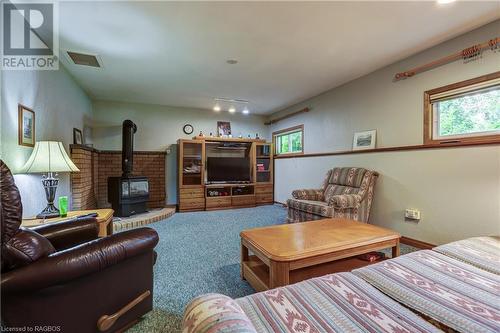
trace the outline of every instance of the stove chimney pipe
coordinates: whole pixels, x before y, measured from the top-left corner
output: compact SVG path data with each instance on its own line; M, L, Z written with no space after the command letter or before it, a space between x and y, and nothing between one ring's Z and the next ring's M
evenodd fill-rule
M127 120L123 121L122 130L122 177L126 178L132 176L133 164L133 152L134 138L134 134L137 130L137 126L132 121L127 119Z

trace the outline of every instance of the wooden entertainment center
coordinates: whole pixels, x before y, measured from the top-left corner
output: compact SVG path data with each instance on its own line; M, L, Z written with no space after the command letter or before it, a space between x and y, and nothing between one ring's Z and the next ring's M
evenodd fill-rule
M225 209L247 207L253 207L257 205L272 204L274 201L272 144L260 139L226 138L211 137L196 137L192 139L178 139L178 205L179 211L191 211ZM215 161L219 158L219 163L223 160L227 161L233 158L240 163L249 163L243 166L242 174L234 174L234 169L225 171L223 166L216 169L218 174L228 177L232 174L239 179L234 181L230 180L211 182L210 180L215 175L210 175L207 166L209 160Z

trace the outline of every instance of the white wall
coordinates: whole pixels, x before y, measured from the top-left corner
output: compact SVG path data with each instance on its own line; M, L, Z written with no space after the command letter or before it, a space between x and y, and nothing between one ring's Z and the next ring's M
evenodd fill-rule
M264 124L264 118L259 116L232 114L225 112L216 113L211 111L195 109L183 108L146 104L142 104L102 101L94 101L93 106L93 117L94 121L93 132L94 145L97 149L112 150L121 150L121 124L126 118L134 121L138 127L134 140L134 150L143 150L162 151L170 148L171 152L167 157L166 173L167 199L167 204L176 204L176 193L177 171L176 143L179 138L191 138L201 131L207 136L210 132L216 133L217 121L230 121L232 132L234 136L251 134L253 138L257 132L262 137L263 133L267 133L268 129ZM182 129L184 125L189 123L195 128L192 135L185 135Z
M32 152L32 148L18 145L18 103L25 105L35 111L35 133L37 141L55 140L63 142L68 153L70 145L73 141L73 128L84 129L84 124L88 124L91 116L91 102L84 91L79 87L61 65L59 71L2 71L1 86L1 130L0 153L1 158L11 169L14 174L23 166ZM46 205L45 193L40 182L40 175L15 175L15 179L21 193L25 217L35 215L41 211ZM56 196L67 195L71 201L69 174L61 174L59 185ZM86 140L90 143L90 131L86 129Z
M493 146L430 150L301 158L276 161L276 200L283 202L289 197L292 189L319 185L326 170L335 166L362 166L379 171L382 175L377 186L371 223L392 228L400 232L405 236L433 243L442 243L481 234L500 234L500 146ZM285 120L273 125L270 132L304 123L305 153L327 152L351 149L353 133L357 131L377 129L377 147L384 147L423 144L423 91L500 70L500 52L484 51L482 59L466 64L459 61L422 73L403 81L393 82L394 74L428 62L497 36L500 29L500 20L397 63L350 82L274 115L273 118L307 106L312 111ZM422 209L423 218L417 225L404 221L403 211L409 207Z

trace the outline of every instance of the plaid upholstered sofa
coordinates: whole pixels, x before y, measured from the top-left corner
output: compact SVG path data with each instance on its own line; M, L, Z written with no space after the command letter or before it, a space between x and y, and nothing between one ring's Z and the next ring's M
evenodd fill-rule
M328 171L322 187L318 189L305 189L295 190L291 193L293 198L287 200L288 212L288 222L291 223L308 221L334 217L346 218L364 222L368 222L372 202L374 193L374 187L378 176L377 172L368 170L363 168L344 167L342 168L335 168Z

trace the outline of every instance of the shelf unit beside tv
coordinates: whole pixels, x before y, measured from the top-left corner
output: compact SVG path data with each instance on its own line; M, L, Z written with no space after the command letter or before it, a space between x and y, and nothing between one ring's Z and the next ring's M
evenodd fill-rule
M265 204L270 204L274 203L272 144L260 139L249 139L202 137L196 137L191 140L178 139L179 182L178 191L178 207L180 211L210 210L249 207ZM208 183L209 177L207 173L207 161L208 157L238 157L248 159L250 175L250 181L243 183L234 182ZM245 179L242 174L241 179Z

